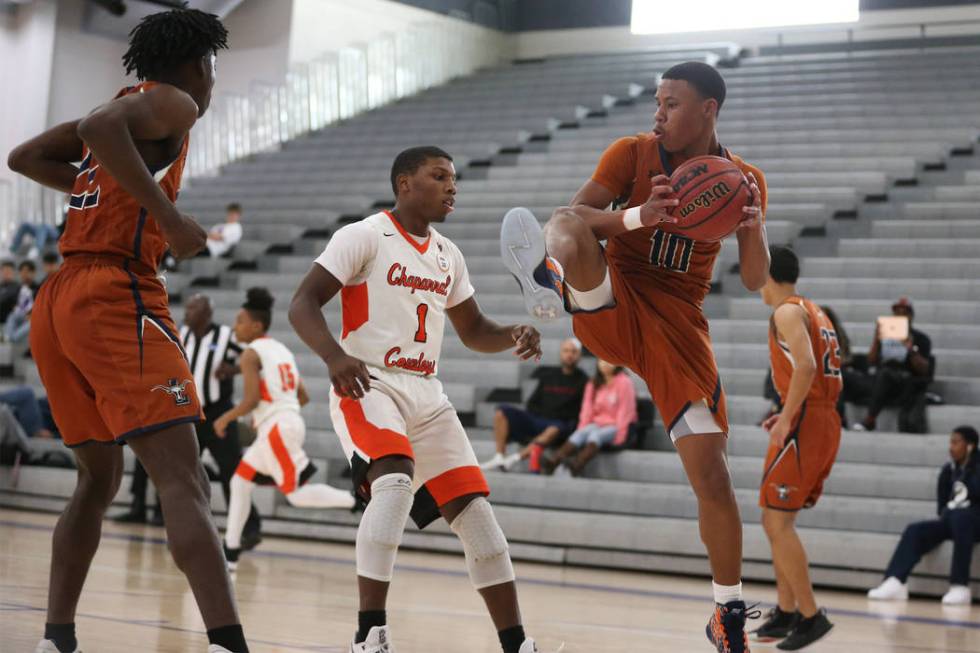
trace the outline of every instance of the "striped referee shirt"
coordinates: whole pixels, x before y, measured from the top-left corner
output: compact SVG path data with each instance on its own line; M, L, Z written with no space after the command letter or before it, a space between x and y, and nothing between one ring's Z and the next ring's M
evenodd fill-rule
M242 350L241 346L232 341L232 330L228 326L212 324L200 339L187 325L181 326L180 337L188 358L202 407L206 408L219 402L231 402L233 393L233 379L221 380L216 378L215 373L223 361L235 365Z

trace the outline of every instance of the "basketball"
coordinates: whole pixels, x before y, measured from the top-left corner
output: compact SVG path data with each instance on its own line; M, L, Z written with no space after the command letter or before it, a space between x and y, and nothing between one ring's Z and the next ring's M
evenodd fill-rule
M680 220L674 224L664 224L661 228L665 231L682 235L697 241L713 242L722 240L732 233L744 217L743 208L752 202L752 193L747 179L740 169L730 160L715 156L702 156L691 159L675 170L669 182L679 203L672 213Z

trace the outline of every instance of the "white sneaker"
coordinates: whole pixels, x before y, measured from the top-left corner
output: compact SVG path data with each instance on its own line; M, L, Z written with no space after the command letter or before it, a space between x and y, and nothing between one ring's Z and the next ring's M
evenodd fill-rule
M968 586L958 585L952 585L946 594L942 597L942 604L949 605L969 605L972 599L970 589Z
M534 640L530 638L526 638L519 650L519 653L539 653L540 649L538 649ZM561 653L564 649L564 643L559 646L556 653Z
M510 470L521 461L521 455L518 451L507 456L503 460L503 468L506 472Z
M506 459L504 455L498 452L490 459L480 465L482 469L490 471L503 471L506 467Z
M395 653L395 649L391 643L388 631L388 626L383 626L371 628L365 641L361 643L351 643L350 653Z
M208 653L232 653L231 651L219 645L211 644L208 649Z
M36 646L34 653L58 653L58 649L54 642L50 640L44 639ZM72 653L81 653L80 649L76 647L75 651Z
M875 600L896 601L904 601L908 599L908 589L907 584L903 584L900 580L894 577L887 577L879 586L868 591L867 595L869 599Z

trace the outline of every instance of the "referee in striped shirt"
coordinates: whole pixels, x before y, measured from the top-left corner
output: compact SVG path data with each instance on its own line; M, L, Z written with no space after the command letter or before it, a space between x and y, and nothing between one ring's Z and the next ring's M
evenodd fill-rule
M217 436L213 428L213 421L233 407L233 379L237 371L237 360L242 348L232 340L232 331L230 327L214 323L212 300L204 294L194 294L185 304L184 324L180 330L180 338L183 343L206 420L197 424L197 436L201 450L208 449L218 466L223 493L227 504L230 498L230 481L241 459L242 453L236 422L229 424L224 438ZM133 502L130 511L115 518L118 523L144 523L146 519L146 499L147 475L137 461L131 488ZM260 540L260 517L253 504L242 535L243 549L252 549ZM151 522L157 524L162 521L158 506Z

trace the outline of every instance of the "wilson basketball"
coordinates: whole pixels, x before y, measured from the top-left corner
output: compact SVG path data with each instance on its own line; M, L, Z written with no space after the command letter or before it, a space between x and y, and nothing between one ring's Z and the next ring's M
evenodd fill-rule
M682 235L697 241L720 241L732 233L744 216L742 209L752 202L752 194L747 179L741 170L730 160L715 156L702 156L687 161L674 172L669 180L679 204L671 213L680 220L675 224L664 224L660 227L665 231Z

